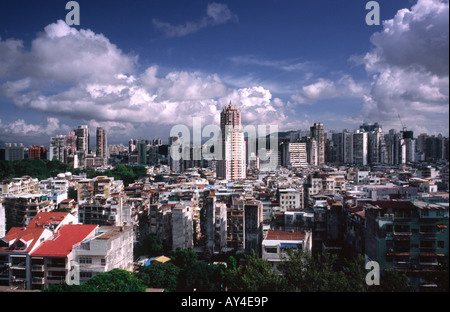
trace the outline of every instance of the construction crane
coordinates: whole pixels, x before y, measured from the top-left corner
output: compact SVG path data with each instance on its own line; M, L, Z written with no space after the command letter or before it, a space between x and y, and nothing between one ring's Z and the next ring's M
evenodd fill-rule
M400 115L398 113L398 117L402 126L402 130L403 132L406 131L406 128L401 119Z

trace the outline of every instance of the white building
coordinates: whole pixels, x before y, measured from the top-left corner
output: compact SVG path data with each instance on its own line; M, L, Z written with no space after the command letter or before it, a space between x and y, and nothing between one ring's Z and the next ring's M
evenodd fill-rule
M172 249L175 249L179 247L183 249L192 248L193 246L193 207L188 205L178 204L172 209Z
M307 152L307 143L289 143L288 148L289 155L288 160L288 165L292 166L294 168L303 167L307 167L308 165Z
M289 188L285 189L280 189L278 190L279 194L279 197L280 211L284 212L288 210L296 209L300 209L303 207L302 202L302 200L303 196L301 196L300 191L297 190L292 188Z
M99 228L97 235L94 238L83 241L74 247L74 260L79 267L79 280L81 284L97 274L107 272L113 269L117 268L125 270L132 270L133 264L133 227L125 226L126 227L114 226L103 226Z
M279 231L269 230L265 238L262 243L262 259L269 261L272 265L274 271L277 272L277 266L280 262L288 257L287 249L299 249L310 253L312 246L312 238L311 232L295 232Z

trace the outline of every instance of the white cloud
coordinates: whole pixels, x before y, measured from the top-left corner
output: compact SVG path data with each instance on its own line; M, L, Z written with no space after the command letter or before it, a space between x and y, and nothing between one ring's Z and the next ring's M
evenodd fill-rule
M363 109L360 115L365 119L378 120L390 125L399 125L398 114L409 127L419 129L423 132L426 127L432 133L447 128L446 133L448 133L449 74L448 69L449 46L448 27L448 1L428 0L420 0L410 9L403 9L398 11L394 18L383 22L383 30L372 35L371 41L375 47L363 57L354 57L353 60L365 65L366 70L373 78L371 89L364 99Z
M0 86L0 95L12 101L17 107L69 118L88 124L92 127L101 126L108 130L110 135L130 136L138 131L149 128L168 131L167 127L176 124L192 125L192 117L201 117L204 124L217 124L221 109L231 101L242 110L243 122L250 124L266 124L287 121L283 112L285 104L278 98L273 99L269 90L259 85L254 85L249 87L229 88L218 75L199 72L173 71L162 76L158 74L158 66L150 66L140 74L135 74L134 65L137 57L124 54L105 37L88 30L75 30L59 21L46 27L44 32L40 34L33 40L29 52L25 50L18 41L10 40L0 41L1 49L8 50L18 75L12 75L6 64L7 60L1 59L0 65L5 75ZM59 127L51 127L57 120L48 119L48 125L33 126L22 120L6 125L18 133L27 134L33 133L50 134ZM217 22L227 20L228 16L221 6L213 6L208 13L211 19ZM4 136L13 132L3 125L0 135ZM34 60L41 60L33 67L26 67ZM44 88L53 85L59 86L55 88Z
M166 22L162 22L156 19L153 19L152 22L155 28L163 33L166 37L179 37L194 33L203 28L216 25L223 24L229 21L237 21L237 16L229 10L227 4L212 3L207 6L206 16L197 21L189 21L182 25L174 25Z
M48 117L46 120L46 124L31 124L22 119L19 119L9 123L4 123L0 118L0 132L3 137L9 137L13 136L14 138L21 137L35 137L43 135L52 135L58 132L65 131L69 131L70 128L66 125L60 125L59 120L53 117Z
M22 42L15 40L0 41L0 55L7 55L0 58L0 76L25 76L38 81L42 79L64 83L75 83L81 80L88 79L94 80L99 79L104 81L113 78L116 73L129 73L133 71L137 60L135 56L125 54L101 34L96 34L90 30L77 30L68 26L65 22L60 20L45 27L44 32L38 34L37 38L32 41L30 51L24 51Z
M322 99L327 99L339 97L362 97L366 91L366 87L359 83L355 82L353 78L347 75L343 75L339 80L335 81L328 79L320 78L314 83L302 87L300 91L291 97L294 102L298 104L312 104Z

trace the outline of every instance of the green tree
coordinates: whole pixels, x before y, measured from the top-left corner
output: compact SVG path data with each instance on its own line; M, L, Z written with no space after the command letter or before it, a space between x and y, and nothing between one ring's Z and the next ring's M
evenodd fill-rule
M259 258L254 255L246 255L245 257L248 261L246 265L237 267L237 268L228 272L227 280L228 284L232 291L259 292L267 292L286 291L286 282L284 277L278 275L272 271L272 265L266 260Z
M155 256L160 255L163 251L163 241L157 236L152 234L148 234L140 243L136 244L136 245L134 249L134 254L135 258L136 258L143 255Z
M137 275L147 287L154 288L162 288L168 292L172 292L176 290L178 285L178 280L181 270L180 268L169 262L167 263L162 263L156 262L149 265L151 266L141 267Z
M198 258L197 253L192 249L185 249L178 247L177 249L173 250L172 251L170 257L172 259L172 263L180 268L184 270L189 268L194 264L197 262Z
M365 276L367 272L364 269L364 259L361 255L353 259L344 261L344 265L340 265L336 255L326 254L320 258L314 257L308 252L301 250L288 250L288 257L279 264L278 268L285 277L289 290L293 291L310 292L355 292L366 291Z
M222 286L224 282L224 265L211 264L204 262L196 262L186 271L185 278L185 290L190 291L194 290L201 292L216 292L222 290Z
M122 269L114 269L104 273L97 274L84 284L80 285L80 291L86 291L93 292L91 291L102 292L141 292L145 291L146 287L144 283L134 274Z
M406 274L402 272L400 272L393 268L388 268L381 271L380 277L380 285L375 285L369 286L369 291L382 292L411 292L412 288L409 282L409 280Z

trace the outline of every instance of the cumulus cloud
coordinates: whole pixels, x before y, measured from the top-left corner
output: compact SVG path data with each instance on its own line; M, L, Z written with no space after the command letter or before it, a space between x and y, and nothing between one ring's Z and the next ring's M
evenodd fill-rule
M126 55L106 38L101 34L96 34L90 30L77 30L68 26L64 21L58 20L57 22L49 25L32 41L30 51L25 51L21 41L11 39L0 42L0 77L23 76L38 80L50 80L62 83L74 83L84 79L99 79L106 80L112 78L115 73L128 73L133 71L137 58L131 55Z
M187 35L196 32L201 29L206 27L213 26L225 23L229 21L237 21L237 16L229 10L227 4L212 3L207 6L206 16L197 21L189 21L184 24L180 25L175 25L165 22L160 21L157 19L153 19L152 22L155 28L166 36L169 37L179 37Z
M302 87L300 91L291 97L294 102L298 104L313 104L319 100L340 97L362 97L366 91L366 87L359 83L355 82L353 78L348 75L344 75L339 80L335 81L328 79L320 78L314 83Z
M272 97L270 91L258 85L242 88L229 88L217 74L208 74L200 72L173 71L160 76L157 66L150 66L141 73L135 71L136 56L125 54L101 34L97 34L89 30L70 28L62 20L48 26L32 41L29 49L25 49L20 41L12 40L0 40L0 49L10 56L8 60L4 58L0 59L0 95L14 104L17 108L36 111L77 120L93 127L100 126L108 130L109 135L129 136L143 130L142 124L168 133L167 128L175 124L192 124L192 117L201 117L204 124L218 124L218 119L221 109L231 101L241 109L244 117L243 122L252 124L273 123L286 120L283 110L285 105L281 99ZM47 125L31 125L22 120L1 125L0 134L3 138L12 133L54 135L56 130L65 133L71 129L58 124L58 119L47 119ZM213 6L208 13L211 19L217 22L227 20L228 15L222 12L220 7Z
M27 123L24 119L19 119L8 123L4 123L0 118L0 132L2 135L2 137L23 137L47 135L51 135L58 131L69 131L70 127L66 125L60 125L59 119L52 117L48 117L46 120L46 124L35 124Z
M428 120L429 131L441 131L448 127L449 79L449 38L448 25L449 6L448 1L430 0L420 0L410 9L403 9L398 11L394 18L383 22L383 30L372 35L371 39L373 49L362 57L354 57L353 60L365 66L366 70L373 78L371 89L365 98L361 118L376 120L384 120L391 124L399 123L397 117L399 113L405 123L412 126Z

